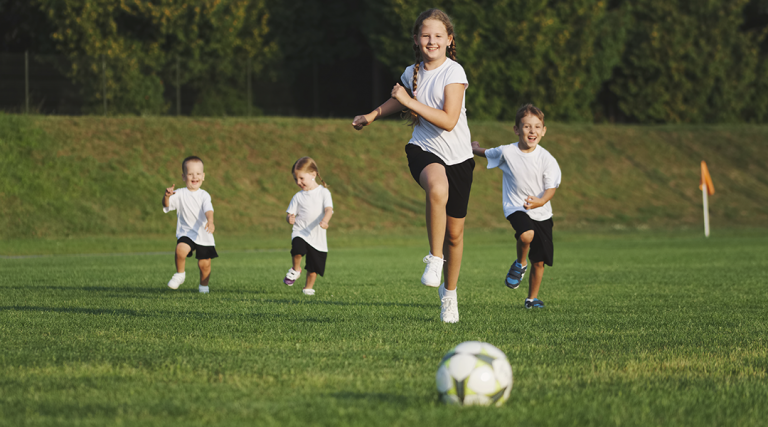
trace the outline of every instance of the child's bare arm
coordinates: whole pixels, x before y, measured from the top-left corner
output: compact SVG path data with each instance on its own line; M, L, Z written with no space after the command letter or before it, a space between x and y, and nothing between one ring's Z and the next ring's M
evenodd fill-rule
M486 149L485 148L481 148L478 141L473 141L471 142L473 154L478 156L485 157L485 153Z
M215 229L214 220L214 211L210 210L212 211L209 211L205 212L205 214L207 221L205 228L209 233L213 234Z
M174 188L176 184L173 184L172 187L166 188L165 194L162 203L163 207L169 207L169 199L175 192Z
M329 227L329 222L333 214L333 208L331 207L326 207L325 210L325 214L319 225L320 225L321 228L326 229Z
M452 83L445 86L444 93L444 105L442 109L430 107L409 96L408 92L398 82L393 89L391 94L392 98L396 100L405 107L413 111L421 117L439 128L451 132L458 123L460 117L464 96L465 88L464 84L458 83Z
M286 216L286 222L291 225L294 225L295 221L295 214L290 214L289 212Z
M368 114L356 116L353 120L352 126L357 130L361 130L365 126L380 118L393 114L404 109L403 105L395 99L390 98L376 109Z
M552 199L556 191L556 188L551 188L546 190L541 198L539 198L532 196L527 196L525 203L525 209L534 209L542 206Z

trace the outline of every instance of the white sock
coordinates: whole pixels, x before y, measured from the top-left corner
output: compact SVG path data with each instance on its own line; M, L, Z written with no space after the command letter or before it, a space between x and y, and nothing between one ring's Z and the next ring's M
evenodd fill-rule
M449 296L455 298L457 295L457 291L456 289L452 290L449 290L444 288L444 292L443 293L444 297L447 296Z
M531 302L535 299L526 298L526 302Z
M173 275L180 275L180 276L185 278L186 273L184 272L180 273L176 273Z

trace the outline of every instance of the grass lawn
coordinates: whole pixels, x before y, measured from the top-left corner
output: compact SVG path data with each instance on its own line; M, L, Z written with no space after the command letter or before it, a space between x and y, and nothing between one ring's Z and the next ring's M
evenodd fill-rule
M234 239L229 248L219 240L220 258L214 260L210 295L198 295L196 264L187 263L187 282L176 292L164 286L174 271L170 247L159 253L153 240L144 253L125 254L138 247L132 239L126 245L98 246L123 254L59 255L0 259L0 425L124 425L128 426L205 425L515 426L616 425L762 426L768 413L768 230L716 231L706 240L700 232L556 232L555 266L546 270L540 297L548 306L540 311L522 309L526 285L512 292L502 282L512 258L511 232L468 230L459 293L460 323L451 326L440 323L437 291L419 284L427 242L424 234L335 236L329 229L330 250L326 277L318 279L316 297L302 296L299 286L287 287L280 282L289 265L288 240L280 247L271 240ZM436 400L434 377L441 356L452 347L465 340L488 341L504 351L511 362L515 380L510 399L502 408L462 408L445 406ZM21 253L42 253L52 241L28 241Z

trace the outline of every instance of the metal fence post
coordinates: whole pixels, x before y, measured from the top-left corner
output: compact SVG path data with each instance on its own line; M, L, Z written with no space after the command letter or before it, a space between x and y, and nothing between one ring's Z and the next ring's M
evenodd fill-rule
M247 116L250 117L251 115L252 96L251 79L251 59L250 55L247 59Z
M179 55L176 55L176 116L180 116L181 107L180 104L181 100L180 87L180 60Z
M25 108L25 113L29 115L29 60L28 49L25 52Z
M101 54L102 64L102 81L103 101L104 115L107 115L107 103L106 80L106 66L105 55Z

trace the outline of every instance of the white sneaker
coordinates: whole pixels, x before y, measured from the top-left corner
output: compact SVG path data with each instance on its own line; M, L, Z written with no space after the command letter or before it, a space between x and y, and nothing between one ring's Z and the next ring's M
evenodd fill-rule
M208 294L209 292L209 288L210 287L206 286L199 285L199 292L204 294Z
M296 280L300 277L301 273L300 271L296 271L292 268L290 268L283 280L283 283L289 286L292 286Z
M304 289L302 290L304 294L305 295L306 295L310 296L315 295L315 290L313 289Z
M431 287L438 287L440 284L443 266L445 259L434 256L431 253L423 258L423 262L427 264L427 265L421 279L422 284Z
M168 283L168 287L172 289L178 289L179 286L184 283L185 279L185 272L181 272L183 273L175 273L172 277L170 281Z
M457 296L446 296L445 287L444 282L439 286L438 290L441 301L441 320L445 323L457 323L459 320L459 315L457 301Z

